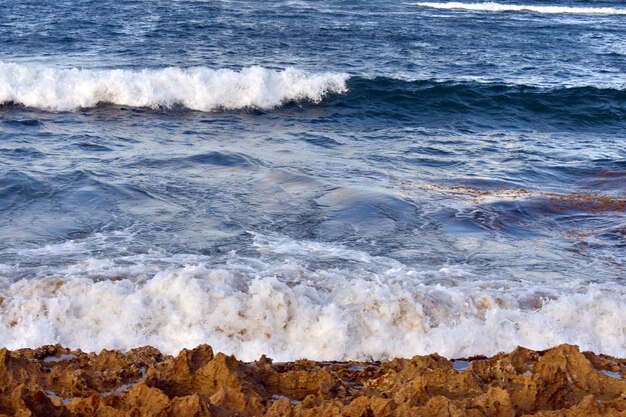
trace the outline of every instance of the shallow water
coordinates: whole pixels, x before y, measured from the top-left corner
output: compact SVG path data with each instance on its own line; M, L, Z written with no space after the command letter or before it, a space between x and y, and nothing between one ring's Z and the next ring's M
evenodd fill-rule
M531 10L511 10L512 1L483 10L434 8L406 2L201 2L66 2L57 4L0 2L4 15L0 30L0 316L0 344L13 348L57 343L89 350L153 345L169 353L204 342L248 360L265 353L276 359L374 359L436 352L454 358L510 350L519 344L536 350L567 341L597 352L625 357L626 301L626 60L624 7L615 2L556 1Z

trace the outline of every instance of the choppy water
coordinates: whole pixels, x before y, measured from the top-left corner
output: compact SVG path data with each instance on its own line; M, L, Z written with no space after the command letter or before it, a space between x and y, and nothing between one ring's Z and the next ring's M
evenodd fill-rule
M91 350L153 345L169 353L204 342L248 360L266 354L277 359L373 359L437 352L451 357L493 353L520 345L538 349L566 342L599 352L626 357L626 6L620 1L579 1L472 3L324 1L213 2L171 1L0 2L0 345L12 348L54 343Z

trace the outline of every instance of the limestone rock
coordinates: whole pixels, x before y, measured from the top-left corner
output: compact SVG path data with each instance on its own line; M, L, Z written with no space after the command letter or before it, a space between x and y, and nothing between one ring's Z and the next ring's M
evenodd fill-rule
M207 345L183 351L176 357L167 356L150 347L134 349L128 352L103 351L98 354L73 351L57 345L13 351L0 348L0 416L117 417L186 417L316 417L320 416L379 417L439 416L443 417L586 416L626 416L626 360L589 352L581 353L576 346L562 345L542 352L519 348L508 354L498 354L491 358L467 358L467 369L455 370L451 361L437 355L419 356L380 363L299 361L275 364L265 356L253 363L243 363L232 356L216 353Z

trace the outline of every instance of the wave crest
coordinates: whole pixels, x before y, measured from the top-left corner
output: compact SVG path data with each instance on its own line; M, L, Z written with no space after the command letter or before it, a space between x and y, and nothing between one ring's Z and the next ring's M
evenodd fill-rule
M0 63L0 104L12 103L42 109L59 111L90 107L103 103L136 107L169 108L180 105L193 110L205 111L242 109L247 108L270 109L291 101L320 101L327 93L341 93L346 91L347 74L338 73L312 73L292 68L279 71L256 66L245 68L239 71L201 67L185 69L173 67L163 69L134 71L120 69L104 70L39 68L13 63Z
M618 9L610 7L579 7L557 6L545 6L517 5L501 4L493 2L472 3L452 2L441 3L437 2L418 2L417 5L425 7L444 9L457 9L479 11L492 11L496 12L509 11L530 11L538 13L557 14L590 14L613 15L626 15L626 9Z

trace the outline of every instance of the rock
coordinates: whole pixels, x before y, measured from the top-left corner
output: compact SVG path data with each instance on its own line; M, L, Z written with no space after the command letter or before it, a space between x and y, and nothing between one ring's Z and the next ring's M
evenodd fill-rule
M0 416L119 417L125 416L194 417L290 417L347 416L351 417L466 416L495 417L532 416L626 416L626 360L587 352L581 353L576 346L562 345L542 352L519 348L508 354L468 359L469 369L456 371L449 360L437 355L420 356L380 363L298 361L276 364L264 356L254 363L243 363L232 356L216 353L207 345L183 351L176 357L167 356L148 346L127 352L103 351L98 354L88 354L54 345L12 352L0 348Z
M590 361L580 352L576 346L562 345L548 351L539 360L533 368L532 380L537 385L537 397L535 401L535 410L550 410L568 408L572 407L579 403L590 394L594 394L598 398L606 401L614 398L626 392L626 382L609 377L594 369Z
M166 415L169 417L176 417L181 416L196 417L211 416L207 405L201 401L200 397L196 394L182 397L175 397L168 406Z

